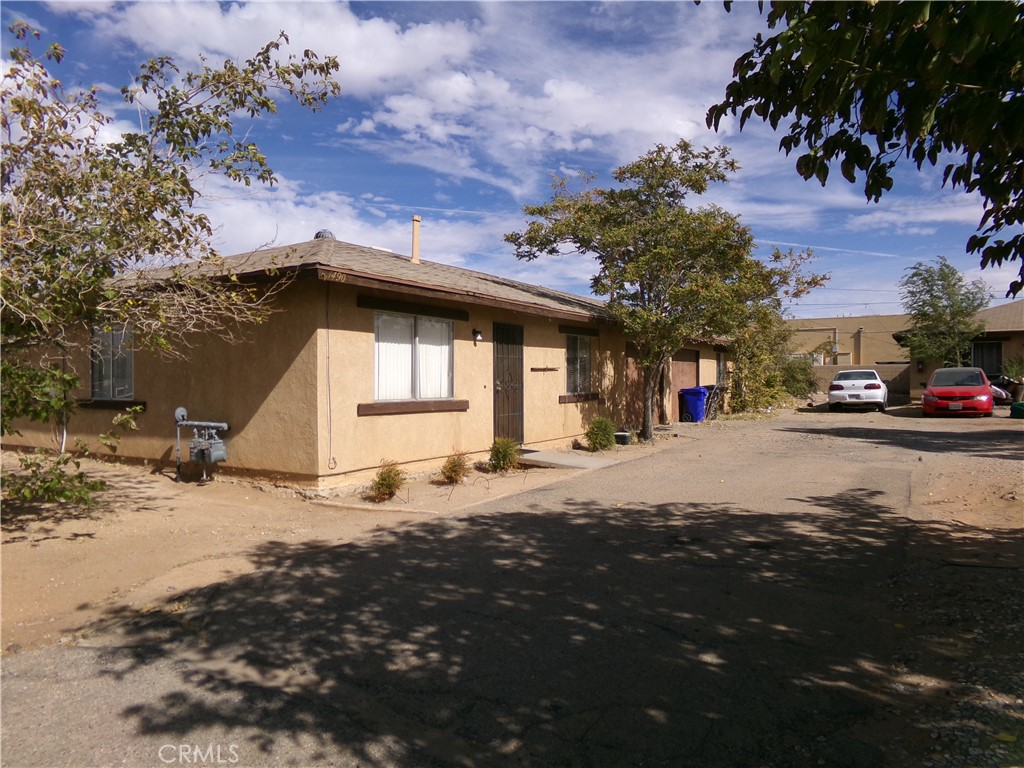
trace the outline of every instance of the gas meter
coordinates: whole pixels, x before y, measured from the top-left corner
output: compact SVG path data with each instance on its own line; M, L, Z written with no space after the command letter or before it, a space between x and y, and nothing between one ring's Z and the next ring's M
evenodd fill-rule
M225 443L218 433L228 431L228 423L218 422L189 420L187 410L183 407L178 407L174 414L177 431L176 454L176 482L181 482L181 428L193 428L193 437L189 442L189 461L202 466L202 481L208 480L206 470L207 465L226 461L228 457Z

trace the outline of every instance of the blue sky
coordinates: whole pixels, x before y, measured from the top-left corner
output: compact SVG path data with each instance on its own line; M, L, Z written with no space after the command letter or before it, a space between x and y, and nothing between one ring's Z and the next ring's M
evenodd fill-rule
M963 248L983 212L979 199L941 188L941 170L901 169L894 190L876 205L836 172L827 187L801 180L768 127L750 122L741 134L727 121L716 134L703 123L707 107L721 99L735 60L765 26L755 3L736 3L728 14L718 2L557 2L321 2L196 2L3 2L4 56L12 43L6 27L21 18L42 31L44 42L59 41L69 52L58 72L66 87L100 85L112 109L120 109L118 91L150 56L170 55L185 69L197 67L200 54L213 61L246 58L284 29L295 53L307 48L339 58L342 96L317 115L283 104L279 114L253 124L251 135L264 150L281 183L266 191L212 184L202 205L217 226L216 245L224 255L307 240L319 229L329 228L338 239L409 254L412 214L422 215L421 257L587 295L595 264L585 255L518 263L501 236L526 226L522 205L547 201L551 176L590 171L609 184L608 172L660 144L685 139L699 147L726 143L742 167L732 180L692 203L714 202L739 215L752 230L764 255L775 246L815 251L814 270L831 273L831 281L790 308L797 317L901 313L897 283L909 266L944 255L970 279L981 278L992 286L993 306L1000 303L1017 265L983 272ZM130 126L134 115L121 109L117 125Z

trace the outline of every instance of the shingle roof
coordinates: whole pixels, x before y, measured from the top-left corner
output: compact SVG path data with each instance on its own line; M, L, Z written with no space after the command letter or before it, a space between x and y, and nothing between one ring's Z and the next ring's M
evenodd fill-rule
M297 271L315 270L337 274L340 279L353 278L351 282L407 292L411 290L453 300L477 304L501 304L534 314L548 314L589 319L609 319L605 303L597 299L565 293L488 274L424 260L414 264L408 257L382 250L331 239L316 239L294 245L271 248L224 258L221 273L243 276L261 274L268 270Z
M988 308L978 312L977 317L985 321L985 330L981 335L996 333L1019 332L1024 330L1024 299L1019 299L999 306ZM910 329L904 329L893 334L894 339L902 345Z
M979 312L978 316L986 322L986 333L1016 331L1024 331L1024 298L1000 306L988 308Z

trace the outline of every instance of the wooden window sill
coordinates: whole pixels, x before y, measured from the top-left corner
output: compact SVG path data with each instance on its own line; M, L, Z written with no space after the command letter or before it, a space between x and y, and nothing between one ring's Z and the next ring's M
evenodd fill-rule
M469 400L419 400L417 401L404 401L363 403L357 404L357 416L386 415L469 411Z
M600 397L599 393L593 392L589 393L585 393L559 396L558 400L559 404L579 403L581 402L598 401L603 404L604 399Z

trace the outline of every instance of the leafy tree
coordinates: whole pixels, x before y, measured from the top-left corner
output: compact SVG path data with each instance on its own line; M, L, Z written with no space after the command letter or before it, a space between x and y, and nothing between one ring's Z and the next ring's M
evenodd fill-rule
M673 353L692 341L711 342L730 335L748 322L753 307L777 301L780 289L796 296L819 278L802 278L798 270L806 256L775 252L767 265L752 258L753 236L737 217L714 204L692 209L684 205L689 194L703 194L711 183L724 182L737 167L724 146L697 151L685 140L672 147L659 145L639 159L612 172L618 188L592 188L593 177L584 177L581 189L571 189L568 179L555 179L553 198L546 204L524 206L525 214L536 218L525 231L506 234L518 258L530 260L568 250L594 255L598 270L591 283L595 294L609 297L608 308L636 346L643 375L642 439L651 439L660 374Z
M874 202L893 186L892 170L903 156L919 168L945 162L943 182L981 196L985 208L976 233L966 243L967 252L980 254L982 267L1022 260L1020 277L1010 283L1008 296L1024 289L1024 193L1024 110L1020 107L1024 65L1024 5L1010 0L987 2L813 2L782 0L769 3L768 25L783 30L767 38L757 35L753 49L738 57L724 101L709 108L706 123L717 130L726 114L739 115L740 129L753 116L776 128L790 120L779 145L787 154L804 145L795 165L800 176L826 183L832 161L838 161L843 177L852 183L863 172L865 195Z
M798 398L805 398L818 390L819 386L811 359L806 356L787 356L781 365L782 383L783 387L790 396Z
M904 309L911 319L911 327L901 342L916 360L939 360L945 365L956 367L970 364L971 340L985 330L984 322L978 319L977 313L989 304L989 289L981 279L967 283L962 274L943 257L938 257L934 265L917 262L899 282Z
M793 332L780 311L771 306L754 306L752 310L749 322L734 334L731 346L735 371L731 379L732 407L739 411L761 411L780 404L790 398L804 398L818 390L819 386L810 354L794 355ZM818 347L809 351L811 355L831 348L831 342L824 342Z
M68 352L90 344L90 329L131 325L133 344L171 352L197 330L232 338L240 323L261 320L267 314L267 292L233 279L207 279L220 260L212 245L211 221L197 209L205 175L217 174L247 186L255 182L273 185L276 177L258 146L247 139L248 121L276 111L275 94L294 97L302 106L316 111L341 90L332 75L339 67L334 57L321 59L312 51L285 56L281 49L289 42L284 32L243 63L229 61L182 74L171 58L151 59L120 95L139 120L139 128L108 142L102 137L115 118L103 110L99 88L67 90L48 68L66 55L60 44L51 44L40 58L30 48L39 34L21 22L10 27L19 44L10 52L0 91L0 130L5 148L0 163L0 225L3 231L0 282L0 332L4 353L2 364L2 431L8 433L17 417L64 423L74 407L67 394L80 383Z

